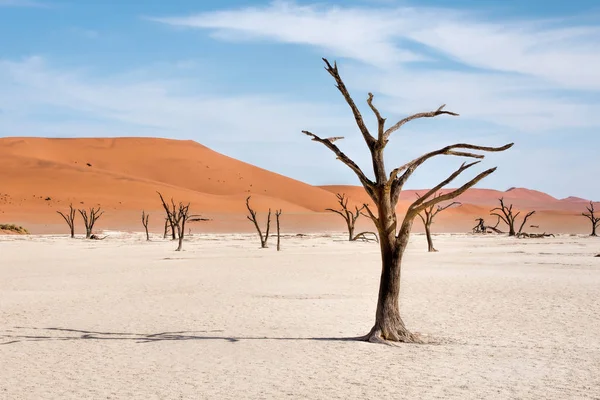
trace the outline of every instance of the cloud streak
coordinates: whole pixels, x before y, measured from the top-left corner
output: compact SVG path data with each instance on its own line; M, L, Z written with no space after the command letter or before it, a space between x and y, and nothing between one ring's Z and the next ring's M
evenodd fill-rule
M551 129L576 129L600 126L600 117L597 112L600 102L600 26L574 25L572 20L512 20L490 21L488 16L460 10L417 7L398 7L376 8L368 7L309 6L288 2L277 1L266 6L209 12L187 16L154 18L153 21L179 27L210 30L216 39L268 41L312 46L332 57L343 57L359 63L350 67L349 85L356 89L378 92L387 111L402 110L408 113L446 103L467 118L489 122L525 132L539 132Z

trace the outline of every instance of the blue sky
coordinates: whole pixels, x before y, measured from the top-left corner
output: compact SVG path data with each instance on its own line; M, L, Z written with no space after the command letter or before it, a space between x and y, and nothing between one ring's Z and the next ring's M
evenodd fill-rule
M492 146L514 141L517 145L508 152L489 156L482 167L497 164L498 170L478 186L505 190L513 186L543 190L559 198L573 195L600 201L600 4L595 0L550 1L492 0L424 1L360 0L307 2L115 0L0 0L0 135L80 137L113 136L155 136L195 140L222 153L313 184L358 183L353 174L326 150L300 133L305 128L323 136L346 136L339 146L368 171L370 164L364 143L343 100L323 66L321 56L338 61L342 77L373 128L374 124L365 100L369 90L375 94L375 102L390 123L412 113L432 110L444 103L461 117L442 117L410 123L394 134L386 155L389 169L425 152L459 141ZM427 189L446 177L462 160L445 158L424 165L406 187Z

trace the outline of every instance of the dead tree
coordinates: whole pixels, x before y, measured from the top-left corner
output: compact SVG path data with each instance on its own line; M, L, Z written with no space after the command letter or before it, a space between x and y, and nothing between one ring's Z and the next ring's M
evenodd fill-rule
M425 209L420 213L418 215L424 224L428 246L428 252L437 252L433 245L431 234L431 225L433 222L433 220L437 214L455 205L460 205L460 202L453 202L443 206L438 205L436 206L433 204ZM434 195L433 198L439 197L439 195ZM420 196L417 194L418 198Z
M367 103L377 119L377 133L374 137L369 131L358 108L351 97L340 75L336 64L332 65L324 58L327 72L334 78L337 87L352 111L354 118L370 152L373 166L374 180L368 177L359 166L338 148L333 142L340 138L322 138L308 131L302 132L332 151L336 157L354 172L377 208L372 211L367 204L364 208L378 229L382 264L382 268L374 327L361 339L373 342L399 341L406 342L420 342L419 337L411 333L405 326L399 311L400 277L402 258L408 243L411 229L415 217L421 212L431 206L455 198L484 178L494 172L496 168L491 168L481 173L463 185L440 196L432 198L434 194L450 183L466 170L480 162L463 163L460 167L444 180L411 204L399 226L396 214L396 207L403 186L417 168L431 158L443 155L481 159L484 155L466 151L500 152L512 147L513 143L500 147L485 147L462 143L450 145L423 155L387 173L384 164L384 150L391 135L405 124L415 119L458 114L444 110L444 104L435 111L414 114L403 119L386 129L386 121L373 103L373 95L369 93Z
M490 214L496 216L506 224L508 225L509 231L509 236L515 236L521 233L524 226L527 221L536 211L532 211L527 213L518 231L515 231L515 224L516 218L520 215L520 211L513 215L513 205L506 206L504 203L503 198L498 199L500 203L500 207L495 208L490 211Z
M277 236L277 251L280 251L280 217L282 213L282 212L281 208L280 210L276 210L275 214L276 218Z
M356 222L359 217L364 209L365 209L365 205L361 206L362 207L355 206L355 212L351 211L348 207L348 198L343 194L337 193L336 196L341 207L341 210L339 210L328 208L325 210L338 214L343 217L347 225L348 233L348 241L355 241L361 238L368 241L366 238L366 234L371 234L376 235L372 232L362 232L354 236L355 226ZM339 137L336 139L340 139Z
M476 226L472 228L472 233L480 233L485 234L486 232L486 230L484 220L483 218L479 218L475 220L479 222L477 224Z
M81 215L83 219L86 230L86 239L90 239L92 235L93 228L98 219L105 213L101 210L99 206L98 209L91 207L88 214L86 210L80 209L78 210Z
M73 207L71 203L70 206L69 204L70 209L68 214L64 214L63 212L59 211L56 213L60 214L68 225L70 230L70 237L73 238L75 237L75 227L74 223L76 214L76 210Z
M176 216L177 212L175 204L171 198L171 202L172 208L169 208L163 197L161 193L157 191L166 214L165 231L165 237L166 239L167 227L167 222L171 230L172 240L177 240L176 234L176 230L174 218Z
M500 224L500 219L499 217L495 226L486 226L483 218L479 218L475 220L479 222L478 223L472 230L473 233L477 233L484 234L488 233L488 231L492 231L499 234L505 233L503 232L496 227Z
M144 226L146 235L147 241L150 241L149 233L148 230L149 214L146 214L144 210L142 212L142 216L141 218L143 226Z
M597 226L600 222L600 217L595 216L595 212L594 205L592 201L590 201L590 207L586 206L587 212L588 213L582 213L582 217L583 216L589 219L592 225L592 232L590 236L597 236L596 231Z
M258 223L256 213L251 207L249 203L251 196L248 196L246 200L246 205L250 215L246 217L253 223L258 233L260 240L261 244L261 248L268 248L267 243L269 236L270 225L271 217L271 209L269 209L268 213L266 230L264 236Z
M191 222L207 221L209 220L198 215L193 215L189 213L190 203L185 204L180 201L177 207L172 197L170 207L165 201L161 193L157 192L159 195L164 208L167 215L165 225L165 235L166 237L167 223L171 227L174 239L178 239L178 246L176 251L181 251L185 234L185 227L186 223Z

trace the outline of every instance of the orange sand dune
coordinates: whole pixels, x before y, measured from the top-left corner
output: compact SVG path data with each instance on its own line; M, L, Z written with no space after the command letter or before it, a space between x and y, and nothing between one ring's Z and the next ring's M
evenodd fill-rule
M312 186L217 153L195 142L152 138L104 138L84 139L0 138L0 174L3 178L0 187L0 222L21 224L34 233L63 232L66 227L55 211L67 209L70 202L77 208L100 206L107 212L98 223L98 229L139 229L139 215L142 209L151 212L151 227L155 232L162 228L164 220L156 191L162 192L167 199L189 202L194 213L200 213L212 219L194 229L214 231L250 231L254 228L246 219L245 197L252 195L252 204L264 222L268 208L284 210L284 229L299 231L344 229L343 220L324 209L337 206L335 193L347 193L352 206L371 202L363 189L357 186ZM544 210L543 217L546 225L556 231L586 231L585 218L572 218L583 210L585 202L577 197L558 200L546 194L526 189L512 189L506 192L483 189L472 189L461 196L462 207L451 209L440 215L436 227L440 231L466 231L474 225L474 218L488 215L500 196L519 209ZM397 210L404 210L420 191L404 191ZM360 227L372 230L372 223L363 217ZM418 219L414 229L421 230Z

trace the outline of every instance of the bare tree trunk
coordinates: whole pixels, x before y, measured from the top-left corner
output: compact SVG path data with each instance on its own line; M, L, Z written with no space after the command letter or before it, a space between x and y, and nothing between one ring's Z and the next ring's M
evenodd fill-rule
M426 236L428 245L428 252L436 252L438 251L434 248L432 239L431 234L431 223L429 223L425 225Z
M178 246L176 250L177 251L181 251L183 243L184 235L185 230L184 232L185 226L186 216L184 216L181 220L181 225L179 225L177 226L178 230Z
M149 233L148 230L149 214L146 214L144 210L142 212L142 223L145 229L145 230L147 241L150 241Z
M276 216L276 220L277 238L277 251L280 251L280 217L282 213L282 210L277 210L275 214Z
M414 342L418 341L417 337L408 331L400 315L399 300L402 257L408 243L412 221L405 221L399 233L400 240L396 243L395 231L390 232L389 227L379 231L382 262L382 268L376 313L376 320L374 326L364 339L373 342L393 341L406 342ZM379 217L381 221L388 219L385 212L380 212Z
M350 221L347 221L347 224L349 236L349 241L353 241L354 239L354 224L351 224Z

